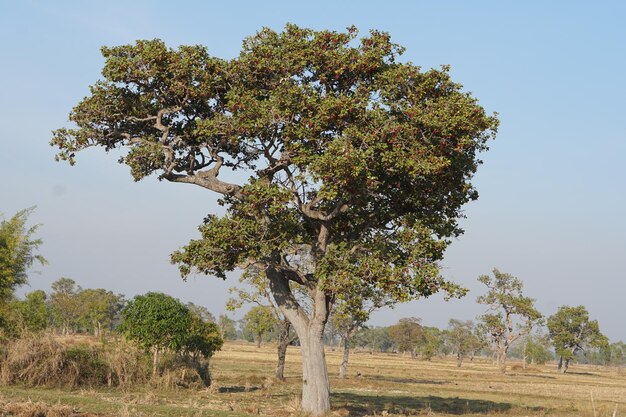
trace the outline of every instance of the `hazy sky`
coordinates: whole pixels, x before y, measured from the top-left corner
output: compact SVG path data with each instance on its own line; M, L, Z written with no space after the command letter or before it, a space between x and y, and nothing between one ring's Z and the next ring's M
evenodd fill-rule
M394 41L406 47L405 59L427 68L450 63L453 78L474 94L488 111L500 113L501 129L474 181L481 198L466 207L465 234L452 244L443 263L445 276L472 289L467 298L446 303L438 296L377 313L371 322L384 326L407 316L420 316L425 324L445 327L449 318L471 319L485 310L474 302L482 290L476 279L496 267L524 280L526 294L537 299L538 308L547 316L563 305L585 305L611 340L626 339L626 283L623 264L626 253L626 167L624 163L626 148L626 7L623 2L529 1L522 2L484 1L319 1L302 3L269 1L229 2L54 1L0 1L0 122L2 127L0 159L0 212L11 215L21 208L38 205L32 221L43 223L40 234L45 243L41 249L50 264L30 276L31 287L21 290L44 289L61 276L71 277L84 287L103 287L130 296L149 291L162 291L209 308L216 315L223 312L228 287L237 283L236 275L227 281L201 276L182 283L175 267L168 264L169 253L198 235L196 229L205 215L216 210L215 195L203 189L179 184L159 183L153 177L134 184L126 167L116 164L117 156L94 149L81 153L75 167L53 161L54 150L48 146L51 130L67 125L67 114L99 77L103 61L98 48L129 43L137 39L161 38L173 47L182 44L204 44L217 57L232 58L238 54L243 38L266 26L279 30L288 22L311 28L342 30L353 23L364 33L373 28L389 31Z

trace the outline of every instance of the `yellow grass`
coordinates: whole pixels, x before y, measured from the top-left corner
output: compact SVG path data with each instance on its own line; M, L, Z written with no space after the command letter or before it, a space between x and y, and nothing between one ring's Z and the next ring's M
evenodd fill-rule
M516 361L509 363L513 369L503 376L486 359L476 359L457 368L453 358L438 358L429 362L411 359L407 356L362 352L353 352L350 359L349 378L342 380L337 377L342 352L328 349L327 354L332 390L333 416L453 415L474 416L566 416L596 417L626 416L626 375L613 368L573 365L568 374L560 375L553 364L523 370ZM125 416L297 416L301 381L299 349L291 346L288 351L285 382L274 381L272 377L275 363L275 347L270 345L257 349L253 344L227 343L213 358L211 366L214 385L208 390L160 390L144 387L128 390L69 391L18 387L0 387L0 404L28 401L73 407L74 411L104 416L118 415Z

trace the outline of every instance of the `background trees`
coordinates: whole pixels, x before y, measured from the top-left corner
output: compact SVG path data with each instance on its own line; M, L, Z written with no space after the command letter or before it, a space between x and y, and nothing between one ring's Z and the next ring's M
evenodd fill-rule
M486 114L473 97L450 79L447 68L426 71L397 59L404 49L390 41L388 33L374 31L356 43L357 29L349 28L346 32L314 31L289 24L281 34L266 28L245 41L240 56L226 61L211 56L200 46L169 49L160 41L139 41L135 44L102 49L105 60L103 77L69 115L76 128L56 130L51 143L59 148L58 158L74 162L76 152L91 146L127 149L121 161L129 166L135 181L154 173L166 181L194 184L220 194L228 213L222 217L208 215L200 229L202 236L171 256L184 276L194 271L221 276L237 267L254 264L266 272L274 298L300 338L304 371L302 409L318 416L330 410L329 385L322 342L323 332L333 301L381 288L397 303L429 295L441 289L457 294L459 289L441 278L437 265L450 238L462 233L457 223L463 204L478 197L470 181L480 162L476 154L487 149L486 142L496 133L497 119ZM292 293L292 282L304 287L312 301L310 312L303 309ZM244 182L228 183L220 173L231 169L244 170ZM312 270L304 271L296 266L304 248L312 257Z
M547 325L556 353L559 357L558 369L565 373L569 367L569 363L577 352L584 351L588 347L599 347L608 346L608 339L600 331L597 320L590 320L588 312L584 306L571 307L569 306L561 306L556 313L548 318Z
M506 360L508 351L512 344L522 336L528 334L534 326L542 321L542 314L534 308L534 299L524 296L522 292L523 284L521 280L509 274L493 269L494 278L485 275L479 276L479 281L487 286L488 290L487 294L478 297L477 302L488 306L490 312L480 317L485 331L490 337L496 353L498 365L502 372L506 372Z

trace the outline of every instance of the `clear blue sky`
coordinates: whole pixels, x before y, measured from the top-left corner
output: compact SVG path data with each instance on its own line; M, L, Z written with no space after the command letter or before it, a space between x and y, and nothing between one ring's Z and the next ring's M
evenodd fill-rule
M495 267L520 277L543 313L550 315L561 305L585 305L611 340L626 339L625 308L626 202L626 81L626 7L623 2L533 1L520 2L452 1L422 2L398 1L320 1L297 4L290 2L146 2L138 1L78 2L0 1L0 121L2 128L0 160L0 211L9 215L26 206L39 206L32 220L42 223L43 253L51 263L31 276L31 288L49 289L50 283L62 276L69 276L85 287L102 287L131 296L151 290L162 291L205 306L216 314L223 313L227 287L236 283L236 277L227 282L209 277L197 277L184 284L168 261L169 253L197 235L196 228L206 214L215 210L215 196L202 189L148 180L133 184L126 168L116 164L116 157L94 149L79 155L77 167L54 163L49 131L65 125L70 108L88 93L88 86L97 80L103 62L98 48L158 37L172 46L203 43L216 56L227 58L237 55L243 38L266 26L279 30L288 22L317 29L342 29L354 23L363 33L372 28L389 31L395 41L406 47L404 58L426 68L450 63L453 77L473 93L487 110L500 113L501 129L474 181L482 197L466 207L465 234L451 245L444 262L446 276L473 290L464 300L445 303L438 296L376 314L374 324L390 324L404 316L420 316L426 324L445 327L449 318L470 319L484 311L474 301L482 290L475 279Z

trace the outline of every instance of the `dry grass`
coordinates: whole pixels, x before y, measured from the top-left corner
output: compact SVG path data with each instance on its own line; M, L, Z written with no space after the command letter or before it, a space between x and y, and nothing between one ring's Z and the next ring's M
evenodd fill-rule
M626 375L610 368L575 365L564 376L556 372L554 364L523 369L512 361L509 373L502 375L488 361L478 358L458 369L453 359L441 358L426 362L399 355L358 352L352 354L348 379L336 378L341 352L328 350L327 357L331 378L333 410L331 416L461 415L466 416L535 416L626 417ZM210 389L199 390L183 389L168 390L140 387L124 390L117 389L82 391L35 389L7 386L1 388L7 402L32 401L55 405L59 402L74 409L102 416L273 416L281 417L299 416L300 361L298 348L289 347L285 382L272 380L275 361L275 346L256 347L245 343L228 343L212 358L211 367L214 384Z

